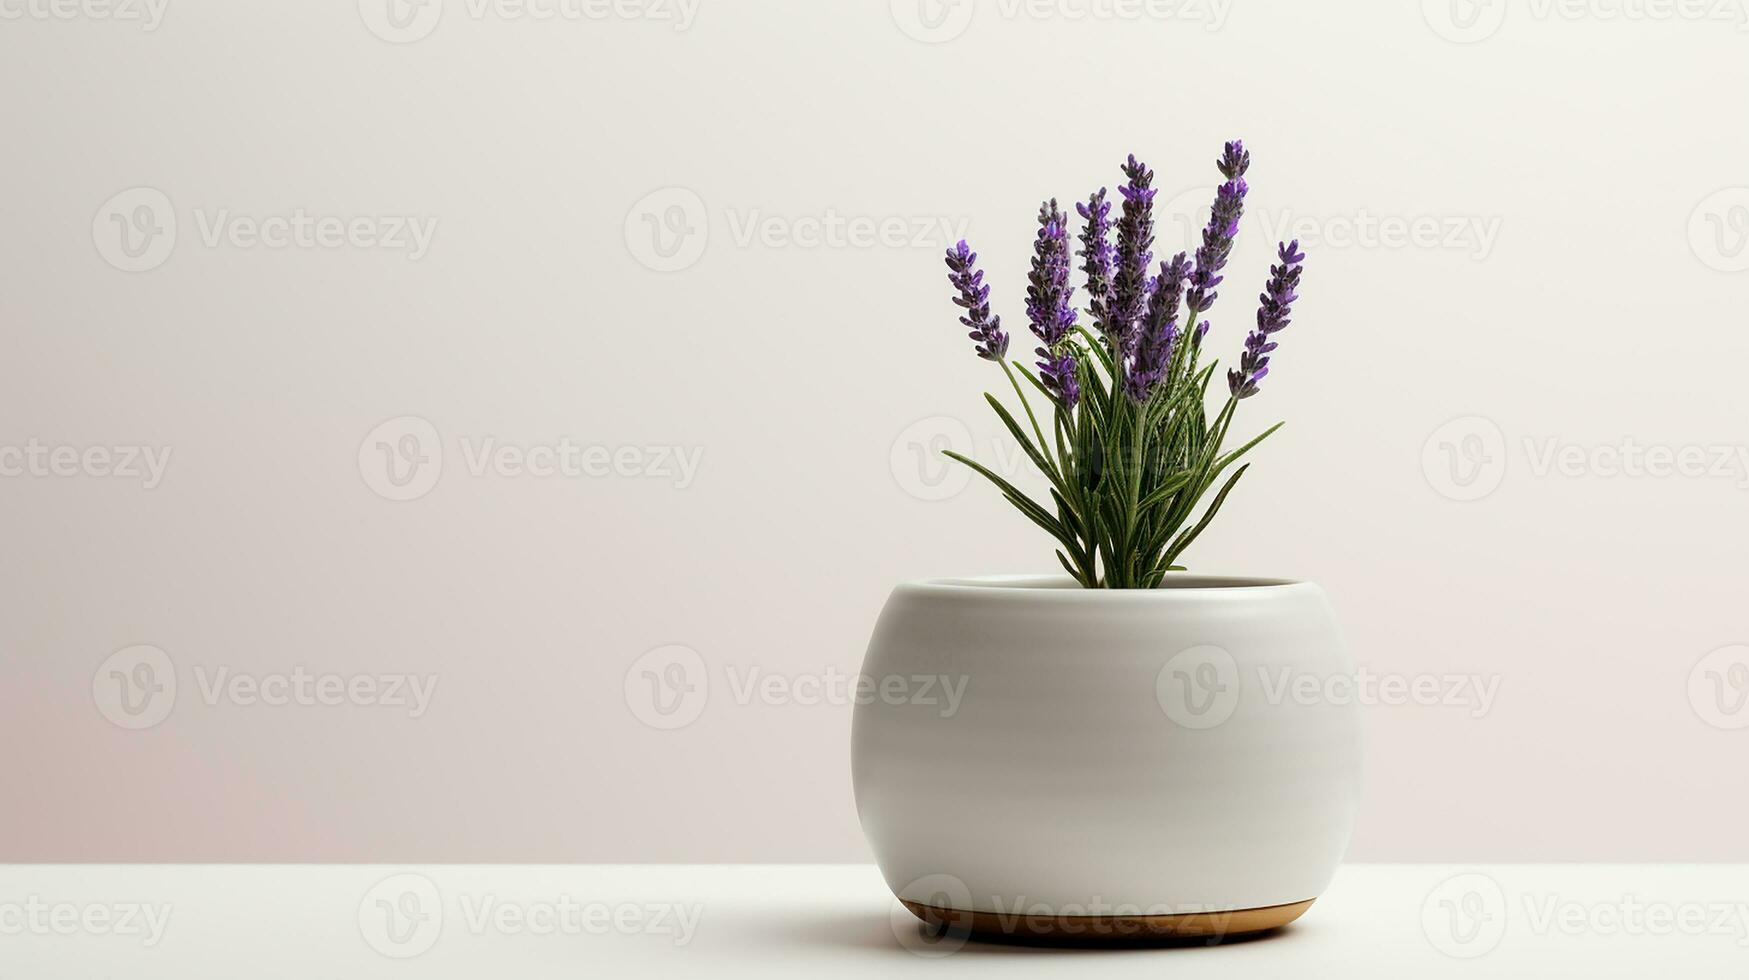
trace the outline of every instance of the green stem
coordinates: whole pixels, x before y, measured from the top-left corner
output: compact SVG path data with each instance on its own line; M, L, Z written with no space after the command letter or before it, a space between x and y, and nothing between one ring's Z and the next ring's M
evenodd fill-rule
M1188 313L1183 331L1180 336L1181 340L1176 346L1173 352L1172 362L1168 367L1167 374L1168 380L1177 377L1177 368L1186 363L1185 352L1194 342L1198 316L1198 312L1191 309Z
M1109 374L1111 366L1111 360L1105 348L1104 342L1096 338L1083 326L1075 325L1072 329L1083 337L1098 357L1101 364L1106 367Z
M1046 441L1034 413L1026 396L1006 359L998 361L1010 381L1026 412L1034 432L1040 451L1051 464L1053 471L1058 468L1057 461L1053 458L1050 444Z

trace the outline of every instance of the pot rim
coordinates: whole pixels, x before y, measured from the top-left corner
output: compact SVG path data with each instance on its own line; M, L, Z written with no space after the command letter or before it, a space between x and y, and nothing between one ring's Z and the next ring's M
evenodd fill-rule
M1298 579L1197 572L1169 573L1161 587L1154 589L1085 589L1065 574L1018 574L944 577L905 581L898 588L939 596L974 595L1019 598L1051 597L1057 601L1068 601L1074 597L1084 597L1086 601L1115 601L1125 599L1146 599L1158 601L1199 596L1265 594L1297 589L1317 589L1315 583Z

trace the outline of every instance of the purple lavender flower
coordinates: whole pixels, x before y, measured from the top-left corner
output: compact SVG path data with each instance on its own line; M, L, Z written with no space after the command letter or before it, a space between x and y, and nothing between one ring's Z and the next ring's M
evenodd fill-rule
M1153 242L1152 202L1156 192L1151 186L1154 174L1131 153L1123 169L1128 181L1120 190L1123 200L1121 216L1117 224L1117 264L1114 282L1109 330L1121 355L1132 355L1136 348L1144 304L1150 290L1148 268L1152 261L1151 247Z
M1272 334L1280 331L1290 324L1291 305L1297 298L1297 289L1306 255L1298 251L1299 242L1295 240L1278 246L1278 258L1281 264L1271 267L1272 275L1263 294L1259 295L1258 328L1265 333Z
M1069 284L1070 260L1066 215L1059 209L1056 199L1041 204L1038 221L1040 226L1036 236L1027 296L1026 310L1033 333L1048 347L1054 347L1064 338L1076 320L1077 314L1070 303L1073 287Z
M978 357L999 362L1006 356L1010 337L1001 329L999 316L992 316L988 301L990 288L983 283L983 271L975 268L977 257L964 240L960 240L955 247L946 251L946 263L950 271L950 282L959 293L952 301L967 312L960 317L960 322L970 329L969 338L975 341Z
M1244 147L1242 139L1225 143L1222 157L1217 162L1217 167L1228 180L1242 178L1250 165L1250 154Z
M1039 363L1042 383L1054 392L1060 400L1064 409L1073 409L1078 402L1080 393L1076 360L1072 354L1065 352L1059 355L1051 355L1041 347L1039 352L1043 358Z
M1278 345L1269 338L1290 324L1291 307L1296 298L1305 255L1298 251L1299 242L1295 241L1279 245L1278 254L1280 264L1271 266L1271 276L1259 298L1260 306L1257 315L1257 327L1247 336L1239 367L1228 371L1229 389L1234 398L1243 399L1257 393L1259 383L1269 372L1269 355Z
M1089 197L1088 203L1077 203L1077 213L1085 222L1080 237L1082 248L1079 253L1084 259L1083 270L1087 278L1086 288L1089 295L1089 309L1097 329L1103 334L1109 335L1111 328L1111 313L1113 304L1112 281L1113 252L1109 237L1110 228L1109 215L1111 206L1106 197L1106 189L1102 188Z
M1060 398L1066 407L1073 407L1079 395L1074 358L1065 354L1060 356L1055 351L1075 322L1077 315L1071 304L1072 287L1069 283L1070 259L1066 216L1053 199L1041 205L1038 219L1040 228L1036 236L1026 304L1031 329L1044 345L1035 350L1039 358L1038 367L1042 382Z
M1191 309L1200 313L1211 307L1217 296L1215 289L1223 280L1221 273L1229 257L1243 207L1243 199L1249 189L1243 178L1226 182L1218 188L1209 223L1202 232L1202 245L1197 249L1195 270L1192 275L1188 302Z
M1195 270L1192 275L1187 305L1195 313L1207 312L1218 296L1215 289L1223 280L1221 273L1229 258L1243 208L1243 200L1249 188L1243 178L1249 166L1250 154L1244 149L1242 141L1235 140L1225 144L1224 153L1216 165L1227 180L1217 191L1209 222L1202 234L1202 245L1197 249ZM1207 330L1205 325L1198 330L1197 341Z
M1179 305L1189 271L1186 253L1180 252L1168 263L1162 263L1157 276L1153 279L1146 318L1139 332L1138 348L1126 379L1126 391L1137 403L1144 403L1164 375L1178 338Z

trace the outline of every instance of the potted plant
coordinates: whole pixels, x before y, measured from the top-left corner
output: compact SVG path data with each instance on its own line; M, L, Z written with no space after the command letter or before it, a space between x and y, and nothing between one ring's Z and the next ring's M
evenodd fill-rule
M938 580L902 584L891 595L874 630L864 666L865 678L947 677L965 686L954 711L924 699L870 698L856 707L853 731L853 774L859 817L887 882L903 905L927 922L980 934L1079 940L1231 936L1281 927L1303 913L1326 887L1346 847L1357 798L1360 744L1354 707L1289 695L1293 675L1327 677L1350 670L1331 608L1316 584L1283 578L1197 575L1179 564L1247 471L1241 460L1280 424L1234 447L1226 444L1240 404L1258 393L1295 301L1305 258L1294 241L1280 245L1237 363L1225 372L1226 394L1210 415L1209 390L1217 366L1203 354L1213 308L1243 211L1250 154L1234 140L1216 163L1223 176L1198 248L1152 267L1154 173L1131 155L1115 221L1104 188L1076 206L1087 320L1074 309L1068 217L1052 199L1041 207L1024 309L1038 342L1036 371L1014 362L975 253L962 241L946 255L950 281L977 354L1003 370L1020 411L989 394L985 398L1047 484L1048 496L1031 496L1002 475L955 452L1051 539L1064 575Z

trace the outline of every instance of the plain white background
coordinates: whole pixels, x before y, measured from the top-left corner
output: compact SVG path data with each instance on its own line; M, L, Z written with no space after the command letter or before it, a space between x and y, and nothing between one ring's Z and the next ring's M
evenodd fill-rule
M1240 431L1287 419L1190 560L1197 569L1315 578L1332 594L1356 659L1376 675L1439 686L1438 697L1368 705L1370 788L1351 854L1361 860L1744 860L1749 632L1744 605L1749 394L1738 381L1749 292L1749 34L1738 2L1117 3L1113 0L511 4L0 0L0 116L8 190L0 199L0 746L13 803L0 811L6 861L866 861L847 775L849 709L840 695L888 589L903 578L1052 568L1043 535L925 450L958 444L999 462L1016 457L980 397L1002 382L954 323L939 253L963 227L988 264L999 312L1020 331L1026 255L1038 201L1113 184L1132 150L1159 171L1162 257L1203 222L1221 140L1248 140L1253 193L1209 344L1235 353L1277 234L1299 235L1310 254L1299 315ZM1495 684L1486 710L1457 683Z

